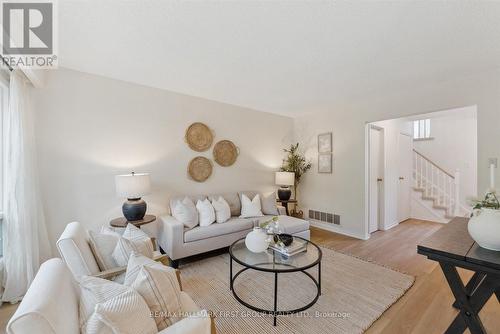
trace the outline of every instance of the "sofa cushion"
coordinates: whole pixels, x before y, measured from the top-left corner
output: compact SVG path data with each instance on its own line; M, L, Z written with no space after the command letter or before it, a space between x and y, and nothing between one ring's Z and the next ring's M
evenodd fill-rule
M209 238L238 232L246 230L251 230L254 226L254 221L251 219L236 218L232 218L225 223L217 224L213 224L209 226L204 227L198 226L184 233L184 243L192 242Z
M193 204L197 203L198 200L203 200L207 198L207 196L203 195L178 195L180 196L175 196L170 199L169 204L170 213L172 213L173 208L174 208L176 203L180 201L182 202L186 197L190 199L193 203Z
M220 197L224 198L224 199L229 205L231 212L231 216L235 216L238 217L241 213L241 205L240 198L238 194L239 193L225 193L221 194L216 194L210 195L208 196L210 200L211 201L216 200Z
M276 197L275 192L272 192L265 195L261 193L261 203L262 211L264 215L275 215L275 216L279 214L278 211L276 201Z
M289 216L279 216L278 222L280 227L284 234L285 233L290 234L294 234L308 230L309 230L309 222L306 220L293 217Z

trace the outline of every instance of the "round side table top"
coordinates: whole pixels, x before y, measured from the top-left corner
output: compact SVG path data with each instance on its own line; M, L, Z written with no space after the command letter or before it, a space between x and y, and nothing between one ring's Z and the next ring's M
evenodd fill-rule
M143 219L141 220L133 221L129 221L124 217L116 218L110 221L110 225L113 227L124 228L126 227L128 223L132 224L137 227L150 223L156 220L156 216L154 215L145 215Z

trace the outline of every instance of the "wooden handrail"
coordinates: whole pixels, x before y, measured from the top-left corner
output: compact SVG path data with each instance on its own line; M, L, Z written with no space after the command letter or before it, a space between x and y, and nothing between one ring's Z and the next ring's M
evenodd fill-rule
M455 176L448 172L431 160L421 153L414 149L412 150L418 155L423 158L438 169L440 170L447 175L453 179L455 179Z

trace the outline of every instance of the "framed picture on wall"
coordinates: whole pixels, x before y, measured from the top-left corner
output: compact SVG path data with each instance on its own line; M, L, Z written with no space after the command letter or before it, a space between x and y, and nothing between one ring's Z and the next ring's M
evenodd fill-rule
M332 151L332 134L330 131L329 133L325 133L321 134L318 135L318 153L331 153Z
M322 153L318 154L318 173L332 173L332 154L330 153L325 153L321 154Z

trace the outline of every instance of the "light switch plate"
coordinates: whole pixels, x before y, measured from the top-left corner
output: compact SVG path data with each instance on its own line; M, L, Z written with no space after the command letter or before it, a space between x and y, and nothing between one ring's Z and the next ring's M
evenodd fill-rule
M488 162L489 160L488 167L492 165L492 164L496 167L494 168L498 168L498 158L490 158L489 157Z

